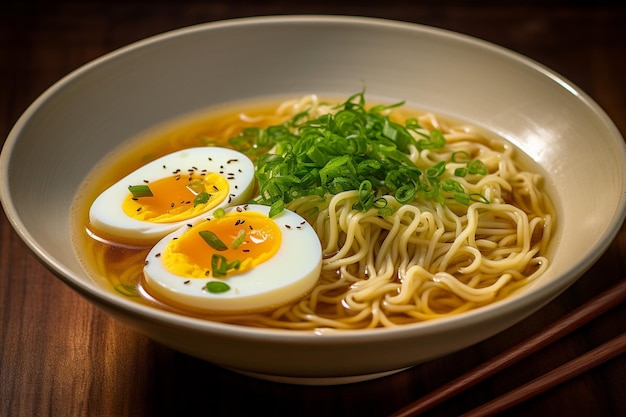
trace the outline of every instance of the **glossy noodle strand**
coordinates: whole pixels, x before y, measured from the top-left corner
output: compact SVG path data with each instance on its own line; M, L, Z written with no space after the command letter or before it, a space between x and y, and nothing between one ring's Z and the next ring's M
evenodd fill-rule
M418 198L407 204L400 204L389 194L379 203L394 209L392 215L383 216L375 207L365 211L358 210L359 190L339 192L324 199L314 195L305 195L287 203L285 207L305 217L317 232L323 249L322 272L318 284L303 298L266 314L212 315L208 319L254 326L299 330L391 327L411 322L429 320L457 314L503 299L541 275L549 265L546 255L554 220L553 210L543 188L541 175L522 169L513 146L503 141L488 139L468 126L452 127L433 114L427 113L416 118L424 132L441 129L447 144L441 149L418 149L411 144L406 155L422 172L441 161L447 161L446 170L451 172L464 166L465 160L457 161L458 155L482 161L488 172L484 175L467 175L456 179L469 193L484 196L485 201L473 201L467 206L448 198L445 203ZM273 114L239 115L239 123L225 123L217 142L236 135L244 126L267 126L280 123L306 110L311 117L334 111L332 106L321 103L314 94L281 103ZM111 251L96 250L97 243L91 243L97 271L105 271L112 283L122 283L129 287L140 281L144 250L137 250L117 275L111 272ZM393 116L402 119L402 113Z

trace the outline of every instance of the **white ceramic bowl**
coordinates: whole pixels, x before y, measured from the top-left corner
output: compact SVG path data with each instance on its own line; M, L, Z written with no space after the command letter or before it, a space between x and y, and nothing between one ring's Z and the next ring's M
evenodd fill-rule
M573 283L603 252L615 236L626 213L626 153L623 138L602 110L580 89L549 70L521 56L491 44L454 33L417 25L362 18L301 16L256 18L212 23L179 30L138 42L87 64L56 83L30 106L8 136L0 161L2 205L11 223L42 263L72 288L123 323L163 344L227 368L273 380L316 384L350 382L384 375L463 348L487 338L530 315ZM540 280L515 297L455 317L389 329L378 329L324 334L247 328L188 318L140 305L99 288L84 272L73 251L70 233L70 206L79 185L102 156L142 130L169 119L224 102L269 96L310 94L347 96L361 90L364 81L369 98L406 100L408 105L452 116L494 131L510 140L544 168L553 189L559 219L550 268Z

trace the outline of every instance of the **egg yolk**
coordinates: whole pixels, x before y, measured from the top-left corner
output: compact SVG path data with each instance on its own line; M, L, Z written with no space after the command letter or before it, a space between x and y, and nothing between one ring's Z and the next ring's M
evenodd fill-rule
M126 197L122 204L122 208L125 214L135 219L157 223L163 223L174 222L188 219L214 208L226 199L229 193L229 185L225 177L216 173L204 173L194 172L182 172L141 185L145 190L149 189L150 196L136 196L131 193Z
M161 255L161 261L167 270L175 274L192 278L204 278L208 277L221 278L231 275L245 272L273 257L279 250L282 238L282 234L278 225L265 214L253 212L241 212L235 211L218 218L212 218L192 227L177 239L172 240Z

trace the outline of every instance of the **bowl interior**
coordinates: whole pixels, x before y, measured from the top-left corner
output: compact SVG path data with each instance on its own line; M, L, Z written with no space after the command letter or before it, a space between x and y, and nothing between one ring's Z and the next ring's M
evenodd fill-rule
M492 131L510 140L543 168L559 216L552 264L545 276L523 294L528 304L542 288L553 296L564 289L598 258L614 237L625 215L626 155L623 138L599 107L575 86L540 65L501 48L457 34L422 26L360 18L312 16L248 19L197 26L158 36L118 50L81 68L54 85L29 108L10 133L0 160L3 179L0 190L6 214L22 237L47 266L76 288L124 308L141 309L109 294L103 294L85 274L72 249L70 217L72 202L82 181L102 157L138 133L164 121L222 103L273 96L297 96L310 93L345 97L366 88L368 98L396 101L405 100L408 105L457 118Z

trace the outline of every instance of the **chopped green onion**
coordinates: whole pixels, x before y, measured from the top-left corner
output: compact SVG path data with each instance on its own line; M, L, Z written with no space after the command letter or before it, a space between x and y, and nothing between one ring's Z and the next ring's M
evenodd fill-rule
M204 204L208 202L210 200L211 196L210 194L204 191L198 194L194 199L194 207L195 207L200 204Z
M396 137L398 134L398 130L396 130L390 122L389 119L385 119L383 125L382 134L386 137L392 140L392 141L396 139Z
M359 189L359 201L361 209L365 211L369 210L374 204L374 198L375 196L372 190L372 185L370 181L365 180L360 183Z
M227 245L213 232L209 230L203 230L198 233L207 244L216 250L221 251L228 249Z
M426 176L429 178L436 178L440 176L444 173L446 168L446 164L445 161L441 161L436 164L430 167L426 170Z
M486 165L480 160L474 160L467 163L467 166L469 174L471 174L486 175L488 171Z
M213 254L211 261L213 273L213 277L221 277L226 276L229 271L239 269L241 262L237 260L230 262L223 256L218 254Z
M142 185L133 185L128 187L128 188L131 193L133 198L152 197L153 195L152 191L151 190L148 185Z
M221 208L217 208L213 213L213 216L216 218L220 218L224 216L226 213L224 209L220 207Z
M470 198L468 194L464 193L455 193L454 198L456 201L464 205L469 205L470 203Z
M440 186L441 186L441 190L445 192L452 192L463 193L464 189L462 185L457 181L453 179L448 178L441 181Z
M481 194L477 193L472 193L470 194L458 192L454 196L455 200L465 205L469 205L472 202L477 202L487 204L489 204L489 200Z
M373 202L382 196L393 196L401 204L408 203L417 198L429 199L444 204L451 196L444 196L441 192L466 193L461 184L445 182L448 174L445 161L441 161L422 172L409 157L413 151L441 149L447 144L443 131L435 129L429 131L421 126L417 118L407 118L403 124L393 121L388 114L388 110L404 105L403 102L387 105L379 105L366 109L364 91L351 96L343 102L333 107L333 112L314 118L307 108L284 123L264 128L248 128L229 140L235 148L256 158L256 177L260 192L253 202L270 206L270 217L274 217L284 210L285 206L297 198L316 195L323 198L349 190L359 190L359 201L353 205L355 209L366 211L373 207ZM451 161L457 163L466 163L466 167L455 170L457 176L484 172L479 162L470 161L469 152L459 151L452 154ZM395 208L385 208L384 213L392 213Z
M419 140L417 144L420 149L439 149L444 147L446 143L445 137L441 131L435 129L430 132L430 134L427 138Z
M222 293L229 291L231 288L227 283L219 281L209 281L205 286L206 290L211 293L215 294Z
M270 206L269 217L272 218L276 216L281 213L284 209L284 201L282 200L277 200Z
M237 249L244 243L246 235L246 231L244 229L240 229L238 235L231 243L231 248L235 250Z
M451 162L458 163L465 163L470 161L471 159L470 154L466 151L460 150L462 151L456 151L452 153L451 158Z
M410 184L405 184L397 189L395 194L396 199L399 203L404 204L408 203L414 199L416 194L416 190L414 186Z
M469 195L471 201L476 202L484 203L485 204L489 204L489 200L483 195L478 193L473 193Z

